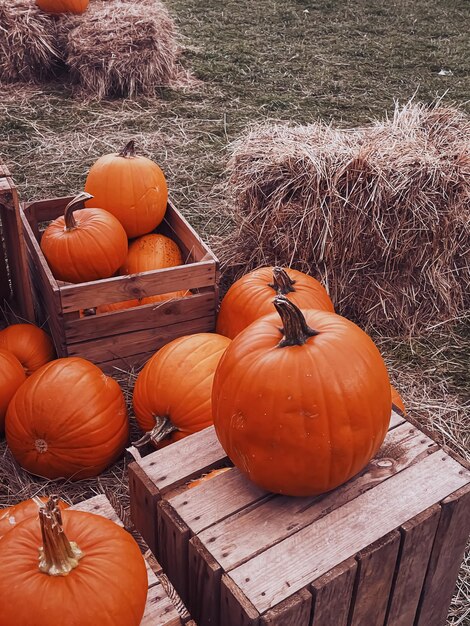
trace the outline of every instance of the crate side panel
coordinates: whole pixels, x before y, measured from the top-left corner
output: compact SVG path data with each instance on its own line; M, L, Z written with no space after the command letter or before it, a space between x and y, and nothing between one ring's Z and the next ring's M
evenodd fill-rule
M311 590L313 597L313 620L311 626L347 626L357 567L357 562L354 558L350 558L334 568L324 575L312 583Z

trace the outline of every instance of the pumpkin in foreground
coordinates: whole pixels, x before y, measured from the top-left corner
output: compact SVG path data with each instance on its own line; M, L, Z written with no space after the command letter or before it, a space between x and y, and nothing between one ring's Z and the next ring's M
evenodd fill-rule
M156 353L146 364L137 377L133 398L134 411L140 428L148 433L141 443L151 440L158 447L178 440L190 434L200 431L212 424L211 396L212 384L215 370L220 359L230 342L228 338L212 333L198 333L173 340Z
M48 478L64 477L76 480L97 475L118 458L123 451L128 439L128 421L124 396L117 382L104 374L98 367L82 358L68 357L50 362L31 375L16 393L7 410L5 427L7 442L14 457L21 466L32 474Z
M296 496L317 495L335 488L362 470L379 449L387 431L391 414L391 392L387 370L379 351L367 334L349 320L332 313L314 310L301 311L283 296L275 298L274 303L278 312L254 322L234 339L219 363L214 379L212 399L214 425L218 438L230 459L255 484L272 492Z
M14 354L4 349L0 349L0 433L4 433L5 417L10 401L18 389L26 381L26 374L21 364Z
M2 556L2 567L0 571L0 596L3 600L0 622L3 626L43 626L61 625L72 626L139 626L145 609L148 584L145 562L135 541L130 534L108 519L89 513L71 510L59 511L53 497L44 507L39 510L39 517L30 517L16 526L0 540L0 552Z
M20 362L28 376L40 367L55 358L55 351L53 343L49 335L42 329L32 324L23 323L10 325L0 332L0 348L5 349L14 354Z
M38 511L40 507L47 502L48 498L44 496L37 497L25 500L17 504L0 510L0 539L15 526L23 520L34 516L37 520L38 516ZM61 500L58 500L57 504L60 509L68 508L68 504Z
M267 314L274 313L273 298L277 295L283 295L299 307L316 309L334 312L333 305L324 287L314 278L304 273L289 268L273 267L261 267L243 276L231 286L222 300L217 320L216 332L232 339L255 320Z

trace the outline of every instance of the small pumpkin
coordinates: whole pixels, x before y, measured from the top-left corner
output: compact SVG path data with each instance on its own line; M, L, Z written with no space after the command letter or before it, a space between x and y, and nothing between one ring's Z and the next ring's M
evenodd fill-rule
M403 400L401 396L397 390L392 384L391 387L391 393L392 403L402 414L404 417L406 414L406 409Z
M186 487L189 489L196 487L212 479L219 475L224 473L230 469L229 467L225 467L221 468L212 470L206 474L205 474L198 479L193 480L188 483Z
M14 354L4 349L0 349L0 433L4 433L5 421L5 417L10 401L18 389L26 381L26 374L21 364Z
M133 407L139 426L149 434L137 443L145 443L150 440L156 445L171 443L212 425L211 392L214 372L221 357L230 342L228 338L212 333L198 333L173 340L151 357L137 377L133 397Z
M94 196L96 205L110 212L121 222L129 238L134 238L152 231L162 222L165 213L168 199L168 190L165 177L159 166L148 158L136 155L135 148L135 143L132 139L121 152L101 156L90 169L85 185L85 190Z
M5 349L13 353L19 360L28 376L40 367L55 358L55 351L53 343L49 335L42 329L32 324L14 324L9 326L0 332L0 348Z
M92 281L107 278L115 274L126 258L128 247L127 235L119 222L113 215L103 209L91 208L76 210L86 199L93 198L90 194L80 193L66 206L64 215L51 222L43 234L41 239L40 246L55 278L62 281L76 283Z
M283 295L299 307L316 309L334 312L334 307L324 287L314 278L306 274L290 268L272 267L261 267L243 276L231 286L222 300L219 313L217 319L216 332L233 339L240 332L255 320L263 316L274 312L273 299L276 295Z
M59 510L54 497L39 511L39 518L29 517L17 525L0 540L2 567L0 571L0 597L9 599L2 603L1 626L47 626L63 624L71 626L139 626L144 613L148 586L146 566L137 544L131 535L109 519L90 513L72 510Z
M47 502L48 498L44 496L39 496L37 497L25 500L15 505L0 510L0 539L16 525L25 519L33 516L37 517L39 508ZM68 508L68 504L61 500L57 502L59 508L62 509Z
M391 414L391 392L387 370L379 351L368 335L350 321L333 313L310 309L303 312L286 298L278 295L273 302L278 312L255 321L233 340L221 359L214 378L212 400L214 424L218 438L230 459L253 482L266 490L291 496L304 496L321 494L340 485L363 469L378 450L387 432Z
M32 474L48 478L66 477L75 480L97 475L119 457L128 439L128 424L125 400L118 383L113 379L104 375L97 366L79 357L66 357L48 363L31 375L18 390L8 407L5 424L7 442L14 457L21 466Z
M62 14L66 13L77 14L81 14L85 12L89 4L89 0L36 0L36 5L43 11L52 14Z

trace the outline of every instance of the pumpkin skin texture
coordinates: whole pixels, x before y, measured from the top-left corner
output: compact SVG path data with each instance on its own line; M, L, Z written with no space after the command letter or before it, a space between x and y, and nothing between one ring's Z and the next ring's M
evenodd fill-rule
M75 206L91 196L87 194L80 194L65 208L65 214L49 224L41 239L40 246L53 274L56 279L67 282L78 283L108 278L115 274L126 258L128 247L128 243L126 233L117 219L107 211L100 209L90 208L74 211Z
M61 513L65 535L70 542L75 542L83 554L76 567L65 575L49 575L38 569L38 548L44 544L37 518L32 516L19 524L0 540L0 547L4 568L0 573L0 597L9 599L2 607L1 626L50 626L55 623L70 626L139 626L144 612L148 586L145 562L133 537L113 522L98 515L74 510L66 510Z
M0 349L0 433L4 433L5 423L5 418L8 406L12 398L18 389L26 381L26 374L21 364L14 354L4 349Z
M186 486L187 490L198 486L210 480L220 474L224 473L230 469L229 467L225 467L221 468L212 470L198 479L190 481Z
M391 393L387 370L380 353L370 338L356 325L336 314L311 309L303 311L307 326L301 323L302 313L284 297L275 297L276 307L282 316L283 333L278 314L263 317L252 324L235 338L221 359L214 378L212 400L214 424L218 438L232 462L253 482L268 491L295 496L317 495L337 487L362 470L379 449L387 431L391 414Z
M228 338L212 333L199 333L176 339L166 345L149 360L137 377L133 398L134 411L140 428L147 432L154 431L154 436L149 439L159 447L165 444L171 443L212 425L211 392L214 372L221 357L230 342Z
M55 360L42 367L29 377L9 405L6 418L6 439L13 455L19 464L30 473L47 478L65 477L74 480L96 476L120 456L128 439L128 422L124 396L117 382L113 379L104 375L98 367L82 358L68 357Z
M101 157L97 160L90 170L85 185L85 190L94 196L94 201L96 205L110 212L121 222L129 238L134 238L152 231L162 222L165 213L168 199L168 189L164 174L158 165L149 159L135 154L134 142L130 141L120 153L109 154Z
M56 14L70 13L75 14L81 14L85 12L89 4L89 0L36 0L36 5L42 10L47 13Z
M0 539L16 525L26 519L33 516L38 520L38 512L39 506L35 499L31 498L12 506L0 510ZM68 504L60 500L58 503L59 508L62 510L69 507ZM40 495L37 499L44 503L48 500L48 498Z
M395 387L391 384L391 394L392 404L396 406L403 415L404 416L406 416L406 409L402 398Z
M14 324L0 331L0 349L5 349L13 353L21 363L28 377L31 374L44 364L54 359L56 355L53 343L50 337L44 330L32 324Z
M235 282L229 289L222 300L217 319L216 332L232 339L255 320L265 315L274 313L273 298L277 295L284 295L291 301L299 307L316 309L334 312L334 307L324 287L314 278L301 272L288 268L284 269L279 267L261 267L245 275Z

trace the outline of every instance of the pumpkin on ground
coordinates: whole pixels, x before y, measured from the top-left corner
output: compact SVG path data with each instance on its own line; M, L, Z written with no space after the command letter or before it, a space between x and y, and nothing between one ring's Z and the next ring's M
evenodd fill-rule
M5 420L7 409L12 398L18 389L26 381L26 374L21 364L14 354L4 349L0 349L0 434L4 432Z
M391 395L392 403L403 415L404 417L406 414L406 409L402 398L396 388L392 385L391 386Z
M94 197L86 193L80 193L66 206L64 215L51 222L43 234L41 239L40 246L55 278L64 281L74 283L85 282L108 278L115 274L126 258L128 247L127 236L122 226L116 218L108 212L100 208L90 208L75 210L84 200Z
M81 14L85 12L89 4L89 0L36 0L36 5L42 10L47 13L56 14L72 13L73 14Z
M165 177L159 166L148 158L136 155L134 141L130 141L120 153L109 154L101 157L97 160L90 170L85 185L85 190L94 196L94 204L112 213L121 223L125 229L129 238L134 238L148 233L154 230L162 221L165 213L168 199L168 191Z
M221 359L214 378L212 400L214 424L218 438L231 461L258 486L273 492L296 496L316 495L330 490L343 483L363 469L378 450L387 432L391 414L391 392L387 369L377 348L365 332L348 320L333 313L309 309L302 312L285 297L279 296L273 301L278 312L255 321L234 339Z
M1 626L47 626L63 624L69 626L139 626L144 613L148 586L146 566L137 544L130 534L113 522L101 516L74 510L60 511L55 503L56 498L51 499L39 512L39 517L30 517L17 525L0 540L2 567L0 571L0 597L9 599L2 603Z
M25 500L15 505L0 510L0 539L17 524L26 519L33 516L37 518L39 509L41 505L47 502L48 498L44 496L41 496ZM68 504L61 500L57 503L60 509L68 508Z
M150 440L156 445L168 444L212 425L211 392L214 372L221 357L230 342L228 338L212 333L199 333L176 339L166 345L149 360L137 377L133 397L133 407L139 426L149 434L140 443Z
M32 324L25 324L14 324L9 326L0 332L0 348L5 349L14 354L20 362L28 376L40 367L55 358L55 351L53 343L49 335L42 329Z
M255 320L267 314L274 313L273 298L277 295L283 295L299 307L316 309L334 312L334 307L324 287L315 278L293 269L277 267L261 267L243 276L231 286L222 300L217 320L216 332L229 337L233 339L240 332Z
M30 473L48 478L66 477L74 480L96 476L120 456L128 439L128 424L125 400L118 383L113 379L104 375L98 367L82 358L68 357L50 362L32 374L20 388L9 405L5 421L6 439L12 453L19 464Z

